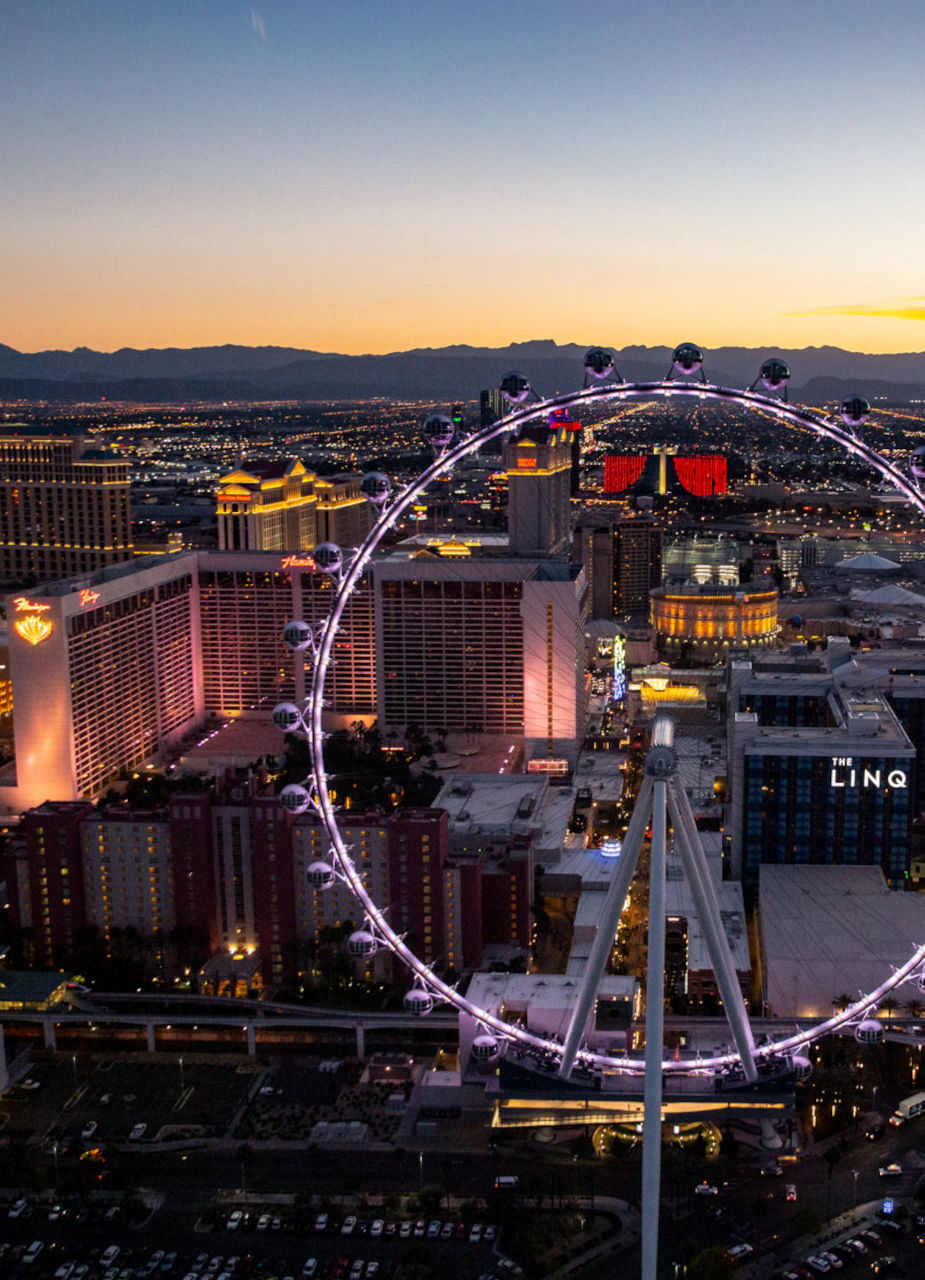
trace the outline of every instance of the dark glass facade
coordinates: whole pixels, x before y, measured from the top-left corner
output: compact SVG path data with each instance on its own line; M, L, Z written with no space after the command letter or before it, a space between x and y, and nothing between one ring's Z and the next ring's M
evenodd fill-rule
M756 889L760 864L808 864L879 865L892 887L902 887L906 876L910 824L913 811L914 764L909 758L885 756L786 755L745 752L744 759L745 809L742 848L742 880L747 889Z

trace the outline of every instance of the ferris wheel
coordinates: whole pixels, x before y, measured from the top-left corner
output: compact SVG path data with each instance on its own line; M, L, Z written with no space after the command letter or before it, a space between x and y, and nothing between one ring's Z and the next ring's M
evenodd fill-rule
M423 430L434 460L398 493L383 472L366 473L361 490L379 514L358 548L346 550L326 541L312 551L316 569L330 577L334 590L330 613L321 623L289 622L283 636L293 650L309 650L313 659L311 687L303 707L281 702L272 713L278 728L307 736L313 765L309 779L283 788L280 801L290 813L316 812L330 840L330 853L307 869L310 886L323 891L339 883L348 888L362 908L362 924L347 940L351 955L363 961L385 947L401 960L413 977L403 1002L408 1013L425 1017L441 1001L472 1017L479 1028L472 1044L473 1059L491 1062L512 1045L519 1055L567 1078L604 1070L638 1077L652 1073L654 1063L641 1056L601 1054L583 1044L585 1027L633 876L642 839L651 818L653 846L665 847L666 813L670 814L683 867L702 920L735 1048L706 1057L661 1060L661 1032L653 1028L661 1075L734 1072L748 1084L786 1070L801 1077L810 1071L806 1051L813 1041L834 1032L853 1033L860 1043L875 1044L884 1037L876 1009L891 990L909 981L925 994L925 945L920 946L875 989L825 1020L756 1045L721 930L719 908L703 864L703 855L688 798L675 773L671 723L657 720L642 783L565 1038L541 1036L470 1001L417 956L390 924L386 909L372 898L338 825L323 758L324 686L344 611L385 535L434 481L485 444L517 433L521 428L559 411L598 402L617 403L656 398L727 403L770 416L789 428L808 429L867 463L925 516L925 496L918 484L925 476L925 464L917 451L903 466L877 452L862 436L871 408L860 394L847 397L834 417L787 401L790 368L779 358L766 359L750 388L736 389L707 382L701 350L687 342L675 348L666 378L653 382L624 382L608 349L592 347L584 358L584 385L578 390L546 399L539 397L524 374L511 372L499 385L509 410L502 419L480 430L461 436L451 418L436 413L425 420ZM647 1009L657 1003L650 988ZM650 931L659 913L650 910Z

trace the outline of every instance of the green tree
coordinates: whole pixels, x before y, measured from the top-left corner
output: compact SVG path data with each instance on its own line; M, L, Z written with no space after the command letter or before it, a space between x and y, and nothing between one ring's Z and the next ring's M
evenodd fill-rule
M724 1247L720 1246L712 1246L703 1250L694 1257L687 1269L688 1280L732 1280L735 1269L735 1264L728 1256Z
M817 1209L807 1206L802 1206L794 1212L791 1222L794 1235L799 1236L817 1234L823 1227L823 1218Z
M723 1132L720 1144L720 1153L723 1157L732 1158L736 1156L739 1144L732 1130L728 1128Z
M831 1218L831 1188L832 1176L835 1165L841 1160L842 1152L840 1148L833 1144L827 1147L822 1155L827 1165L826 1202L826 1217Z
M444 1193L443 1189L440 1185L429 1184L421 1188L417 1195L418 1202L422 1215L432 1217L440 1211Z

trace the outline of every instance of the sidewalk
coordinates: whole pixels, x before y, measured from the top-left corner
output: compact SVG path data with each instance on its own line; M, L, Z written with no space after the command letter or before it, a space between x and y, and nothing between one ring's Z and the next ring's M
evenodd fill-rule
M572 1275L593 1260L612 1254L622 1252L634 1246L640 1239L641 1221L638 1213L630 1210L625 1201L603 1196L594 1196L593 1209L614 1214L621 1221L621 1231L617 1236L589 1247L572 1258L550 1274L549 1280L561 1280ZM579 1210L591 1211L591 1201L587 1198L580 1198L575 1202Z
M748 1269L742 1268L742 1274L752 1280L766 1280L777 1271L805 1264L806 1257L843 1241L863 1229L876 1226L876 1220L882 1204L881 1200L877 1199L858 1206L831 1219L820 1232L791 1243L780 1255L766 1256L756 1260Z

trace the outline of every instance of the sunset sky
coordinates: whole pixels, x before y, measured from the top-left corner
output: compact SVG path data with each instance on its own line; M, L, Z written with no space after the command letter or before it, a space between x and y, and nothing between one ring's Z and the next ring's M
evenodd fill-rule
M275 344L354 353L551 338L561 342L789 346L833 344L864 352L925 350L925 73L925 7L920 0L788 0L768 6L721 0L686 6L672 0L235 0L0 0L0 157L4 187L0 213L0 341L20 349Z

